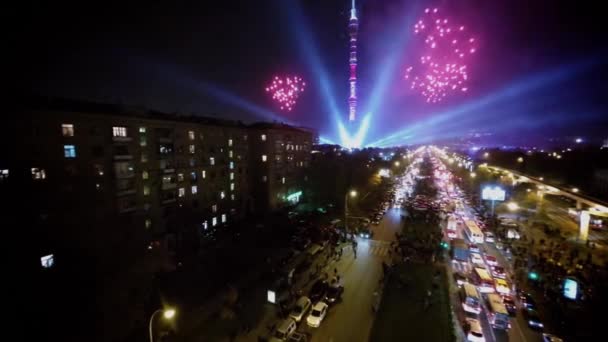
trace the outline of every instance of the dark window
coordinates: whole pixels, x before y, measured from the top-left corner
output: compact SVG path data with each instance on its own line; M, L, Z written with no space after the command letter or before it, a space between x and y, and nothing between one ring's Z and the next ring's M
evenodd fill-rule
M94 146L91 148L91 152L92 156L96 158L103 157L104 153L104 149L103 146Z

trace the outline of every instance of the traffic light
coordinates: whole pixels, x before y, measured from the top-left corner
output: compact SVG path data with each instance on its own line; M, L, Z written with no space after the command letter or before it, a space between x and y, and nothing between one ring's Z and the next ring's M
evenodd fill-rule
M440 246L440 247L444 249L448 249L449 246L447 242L445 241L441 241Z
M531 271L528 274L528 278L535 281L539 279L539 274L537 272Z

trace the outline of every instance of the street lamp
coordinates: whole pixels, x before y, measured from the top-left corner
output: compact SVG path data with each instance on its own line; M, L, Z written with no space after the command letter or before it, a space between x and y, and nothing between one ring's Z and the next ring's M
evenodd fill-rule
M355 190L351 190L345 194L344 207L344 222L345 234L348 230L347 226L348 206L348 197L355 198L357 195L357 191Z
M471 172L470 175L471 178L475 178L476 177L476 173L475 172Z
M485 152L483 156L485 157L483 158L488 158L489 157L489 153L487 152Z
M150 342L153 342L153 330L152 328L154 319L156 315L162 313L163 317L167 320L171 320L175 317L176 313L175 309L170 308L168 309L159 309L157 310L151 315L149 323L149 334Z
M575 187L576 188L572 188L572 192L577 193L579 192L579 189Z
M539 177L540 182L541 181L544 181L544 177Z
M507 204L507 208L511 211L515 211L515 210L519 209L519 205L517 203L513 202L508 202Z
M518 157L517 160L518 163L523 163L524 160L523 157Z
M394 165L397 167L401 164L400 163L399 161L395 161Z

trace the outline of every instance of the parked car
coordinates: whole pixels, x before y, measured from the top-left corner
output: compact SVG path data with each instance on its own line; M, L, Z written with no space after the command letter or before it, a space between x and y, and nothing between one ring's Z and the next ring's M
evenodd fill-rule
M467 322L469 327L469 331L467 335L467 341L476 342L485 342L485 338L484 338L482 329L479 320L472 318L467 318L466 321Z
M327 290L328 285L326 281L319 279L312 286L309 295L310 299L315 302L321 300L324 296Z
M287 341L289 338L295 331L297 327L296 322L290 318L286 318L279 323L275 329L269 342L278 342Z
M513 297L505 295L506 296L502 296L503 300L503 303L508 312L510 316L515 316L517 311L517 307Z
M318 301L313 307L307 318L307 324L312 327L319 327L321 323L325 317L328 309L328 305L322 301Z
M506 274L505 269L501 266L492 266L491 269L492 276L496 278L506 278Z
M487 255L486 253L485 258L485 260L488 265L489 266L494 267L492 266L497 266L498 264L496 257L495 257L491 255Z
M543 333L543 342L563 342L563 339L560 338L556 336L551 334Z
M485 232L485 242L490 243L494 243L495 241L494 234L491 232Z
M303 296L299 298L291 312L290 311L289 317L293 319L297 322L300 322L310 308L312 303L310 299L305 296Z

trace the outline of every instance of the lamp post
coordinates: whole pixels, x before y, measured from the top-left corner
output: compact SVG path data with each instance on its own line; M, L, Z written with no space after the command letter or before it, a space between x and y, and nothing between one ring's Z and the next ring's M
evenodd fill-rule
M345 234L348 231L347 224L348 206L347 205L349 196L353 198L357 196L357 192L354 190L350 190L345 194L344 211L344 220Z
M176 313L177 312L173 309L158 309L151 315L149 323L149 334L150 342L153 342L153 337L154 337L152 328L154 319L157 314L162 313L164 318L167 320L169 320L173 319Z

